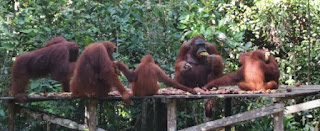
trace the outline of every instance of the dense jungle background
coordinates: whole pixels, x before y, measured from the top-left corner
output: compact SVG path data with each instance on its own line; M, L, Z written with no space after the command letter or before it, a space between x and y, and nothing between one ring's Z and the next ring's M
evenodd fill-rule
M117 43L117 49L114 56L117 60L122 61L134 69L145 54L152 54L157 64L174 78L174 64L181 44L197 35L203 35L207 41L213 43L218 49L223 58L225 67L224 74L237 70L240 65L238 59L240 53L260 48L269 49L276 58L279 64L281 72L280 83L288 86L296 83L316 85L320 83L320 0L186 0L182 1L176 0L113 0L109 1L95 0L0 0L0 96L9 96L8 92L11 80L10 73L12 64L17 56L42 47L51 38L62 35L69 41L76 41L81 48L80 52L90 43L107 40ZM136 101L129 107L125 107L122 102L111 102L101 101L99 108L99 127L109 130L141 130L141 101ZM59 100L53 101L26 103L22 105L35 109L48 112L83 124L84 100ZM203 106L204 100L186 101L178 105L178 129L184 128L204 122ZM320 116L320 108L299 113L285 117L285 130L301 130L312 131L318 128ZM166 120L158 113L165 111L165 107L157 100L148 100L148 130L165 130ZM16 130L46 130L48 124L51 129L62 130L69 130L69 129L34 119L28 116L18 115L16 119ZM29 94L43 92L55 92L62 91L58 82L48 78L31 80L27 91ZM238 98L233 100L233 114L260 107L273 102L266 98L250 99ZM273 129L271 116L249 121L236 125L232 130L260 130L269 131ZM7 130L7 113L8 106L6 102L0 100L0 130ZM224 100L220 99L217 104L214 120L224 116ZM320 97L318 96L301 98L287 102L288 105ZM124 84L128 86L126 79L123 75L121 79Z

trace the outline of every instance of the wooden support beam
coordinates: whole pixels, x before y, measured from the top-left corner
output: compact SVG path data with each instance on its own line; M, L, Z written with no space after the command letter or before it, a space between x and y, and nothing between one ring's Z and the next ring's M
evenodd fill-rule
M30 116L35 119L39 119L47 121L51 123L56 124L61 126L66 127L70 129L83 130L85 129L85 126L83 125L81 125L71 120L62 118L57 118L59 117L50 114L42 113L44 112L39 112L23 107L21 107L20 112L22 114L26 114Z
M232 103L231 105L232 101L232 98L226 98L225 101L225 117L231 116L232 114ZM225 131L231 131L231 126L226 126L225 129Z
M19 107L20 109L20 113L29 115L35 119L39 119L47 121L53 124L56 124L61 126L66 127L70 129L80 130L84 130L88 128L85 125L79 124L71 120L63 118L59 118L59 117L54 115L42 112L33 110L23 107ZM106 131L104 129L98 128L98 130L102 131Z
M233 125L244 121L253 119L269 115L279 112L282 112L284 107L284 104L279 103L281 104L276 104L258 109L253 110L231 116L221 119L213 121L208 122L198 125L183 129L180 131L202 131L214 129L219 129L224 127L227 126Z
M286 107L285 114L285 115L289 115L293 113L296 113L302 111L311 109L318 108L320 107L320 99L316 99L318 100L314 100L303 103L290 106Z
M14 101L9 101L8 104L9 104L8 111L8 131L14 131L14 125L15 121L14 123L15 115L15 105Z
M165 100L160 100L155 99L156 103L156 107L154 108L155 110L156 117L154 119L156 120L154 121L155 125L154 128L160 131L165 130L167 130L167 117L163 117L167 115L167 104L163 102L165 102Z
M283 110L279 112L273 114L274 122L273 120L274 126L274 131L284 131L284 115Z
M284 108L285 110L284 104L284 100L286 99L280 98L277 98L273 99L275 103L280 104L284 107L281 111L273 113L272 115L273 117L273 121L274 129L272 130L277 131L284 131Z
M142 100L142 104L141 119L141 131L146 131L147 129L147 98L146 98Z
M96 99L89 99L87 105L85 107L85 123L86 125L89 129L89 131L96 131L97 129L98 122L97 111L98 100Z
M168 103L167 104L167 131L176 131L177 129L176 113L176 99L172 99L172 101Z
M50 131L51 128L50 127L51 123L50 125L50 122L46 122L46 131Z

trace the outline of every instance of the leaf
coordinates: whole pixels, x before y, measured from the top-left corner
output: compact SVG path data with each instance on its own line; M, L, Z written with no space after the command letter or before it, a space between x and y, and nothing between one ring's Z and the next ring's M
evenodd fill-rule
M17 21L17 23L21 25L25 24L25 20L21 18L18 18Z
M161 12L162 12L160 8L156 8L153 10L153 14L157 17L160 17Z
M236 42L234 42L228 39L224 40L224 43L230 47L231 48L235 48L236 46Z
M27 33L29 33L33 30L31 29L24 29L26 30L22 30L21 32L29 34Z
M40 83L37 81L33 81L30 86L30 90L31 88L32 90L38 87L39 87Z
M51 29L47 27L44 27L44 30L48 32L51 32Z
M0 109L0 116L3 116L1 117L5 116L5 113L3 109Z
M118 58L120 55L121 54L115 52L115 54L114 52L112 56L115 58Z
M37 29L33 29L31 30L35 33L38 33L38 30Z
M141 18L139 14L138 13L132 12L132 14L136 20L141 21Z
M178 29L185 29L187 26L183 24L180 24L178 27Z
M1 44L2 48L3 48L7 50L13 50L14 49L14 45L13 44L3 43Z
M97 28L96 27L92 27L91 29L93 33L97 33L101 31Z
M245 46L243 48L245 51L249 49L252 45L252 42L247 42Z
M203 16L204 18L209 17L209 14L204 14Z

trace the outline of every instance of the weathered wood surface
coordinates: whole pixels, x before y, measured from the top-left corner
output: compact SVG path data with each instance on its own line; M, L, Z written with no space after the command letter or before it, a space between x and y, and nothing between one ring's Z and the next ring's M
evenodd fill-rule
M271 106L267 106L262 108L249 111L242 113L217 120L208 122L198 125L183 129L180 131L204 131L214 129L218 129L222 128L226 126L234 125L234 124L248 120L249 120L265 116L280 112L282 112L284 107L284 104L282 103L278 104L275 104Z
M303 85L299 87L291 86L286 86L282 85L276 92L277 93L269 93L247 94L220 94L200 95L157 95L140 97L134 96L133 95L132 99L156 98L171 99L195 99L214 98L219 98L240 97L264 97L281 98L292 97L303 96L319 94L320 92L320 85ZM77 98L73 98L71 97L71 93L67 93L63 92L65 93L55 93L52 95L47 95L51 93L42 93L46 95L30 95L28 97L28 102L37 101L55 100L66 99L79 99ZM100 99L111 100L122 101L121 96L107 96L103 98L98 98ZM14 100L14 98L12 97L0 97L0 100ZM223 88L227 88L232 89L239 88L235 86L231 86L233 87L221 87ZM287 91L288 87L291 91L289 92ZM63 94L64 95L59 95L59 94Z
M70 129L80 130L84 130L88 128L86 125L78 124L78 123L68 119L62 118L58 118L60 117L51 114L38 111L33 110L23 107L19 106L20 111L18 111L22 114L27 114L33 118L36 119L44 120L49 122L55 124L65 127L69 128ZM100 131L105 131L104 129L100 128L96 129ZM17 104L16 106L18 106Z
M176 130L176 106L175 99L194 99L217 98L247 97L259 97L284 98L288 98L300 96L305 96L319 94L320 92L320 85L312 85L296 87L292 86L282 86L275 92L271 93L262 93L252 92L258 94L253 94L249 92L242 94L222 94L198 95L158 95L142 97L132 97L132 99L158 98L162 101L168 102L167 104L168 110L167 114L168 122L168 130ZM259 109L254 110L228 117L222 119L209 122L185 129L186 130L205 130L226 127L247 120L253 119L267 115L274 114L275 118L275 129L279 130L283 129L283 121L281 125L281 120L283 117L283 103L280 103L281 107L277 104ZM35 118L45 120L50 122L56 124L67 127L72 129L76 128L82 130L89 127L87 126L78 124L70 120L43 113L40 115L29 111L25 109L21 110L28 114ZM63 99L70 100L79 98L72 98L70 93L62 92L64 93L40 93L40 95L28 95L28 102L36 101L57 100ZM288 107L286 114L293 113L300 111L319 107L319 100L308 102ZM105 100L109 100L122 101L121 96L111 96L113 95L98 99ZM9 101L13 106L10 107L14 108L14 97L0 97L0 101L1 100ZM13 130L14 121L14 112L9 113L9 116L13 116L9 120L8 127L12 127ZM93 120L89 120L87 124L90 127L96 127L97 121ZM93 113L97 113L95 109L92 108L89 112ZM238 87L232 86L234 87L225 87L229 89L234 89ZM97 107L93 105L87 107ZM97 114L91 114L91 116L95 116ZM104 129L98 128L99 131ZM9 125L11 121L12 125Z
M320 107L320 99L316 99L318 100L307 101L309 102L301 103L299 104L286 107L286 109L284 113L286 114L284 115L287 115L298 112L311 109L318 108Z
M8 130L10 131L14 131L14 125L15 111L16 110L15 107L15 103L13 101L9 101L9 105L8 110L9 114L8 112Z
M85 107L85 123L86 125L89 129L89 131L96 131L97 129L98 121L97 108L98 104L98 100L96 99L90 99L87 101L87 105Z
M274 131L284 131L284 115L283 110L279 112L273 114ZM282 101L281 104L283 104Z
M176 101L174 98L171 102L167 103L167 131L176 131L177 127L176 112L177 108L176 110Z
M147 129L147 112L148 114L147 107L147 99L143 99L142 104L141 119L141 131L146 131Z
M225 101L225 117L231 116L232 114L232 98L226 98ZM231 126L226 126L225 129L225 131L231 131Z

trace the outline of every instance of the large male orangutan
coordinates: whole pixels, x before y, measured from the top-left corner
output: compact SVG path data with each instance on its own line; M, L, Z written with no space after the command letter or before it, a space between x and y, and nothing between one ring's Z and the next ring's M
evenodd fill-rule
M200 87L204 86L207 82L217 78L222 75L223 67L222 58L213 44L205 41L205 38L201 36L196 36L191 40L182 44L175 64L175 75L176 73L175 80L184 85L190 87ZM214 102L213 100L209 100L205 105L206 109L206 116L211 116L211 111L209 106L213 106Z
M79 50L78 45L74 42L70 42L66 41L64 37L56 37L51 40L47 43L45 47L30 52L22 55L17 58L12 67L12 83L10 92L17 100L22 101L26 100L25 88L26 89L30 78L36 78L45 77L50 74L52 78L60 82L64 91L69 91L69 84L71 76L72 76L75 65L75 61L77 60Z
M179 54L176 61L175 66L175 80L184 85L190 87L201 87L205 85L208 81L215 79L221 76L222 74L223 67L222 58L219 54L214 45L205 41L205 38L201 36L196 36L191 40L182 44L180 48Z

